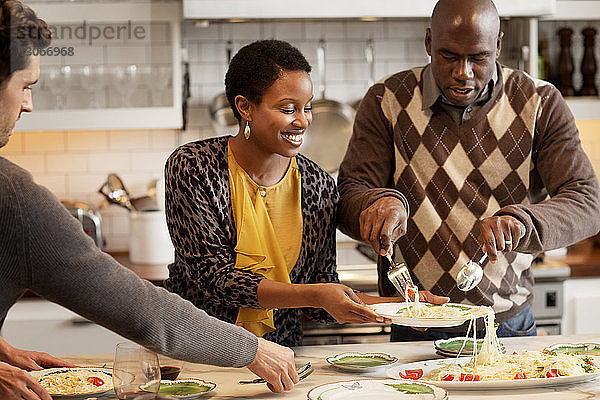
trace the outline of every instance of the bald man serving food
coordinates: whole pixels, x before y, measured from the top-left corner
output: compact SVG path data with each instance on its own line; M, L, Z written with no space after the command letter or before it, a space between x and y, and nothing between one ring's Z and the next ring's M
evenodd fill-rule
M425 47L432 63L386 77L371 87L362 101L356 117L353 134L338 177L340 199L338 224L343 231L371 244L380 256L393 251L397 260L403 258L419 288L450 297L452 302L492 306L499 324L498 336L536 335L535 321L531 311L533 277L529 267L534 256L540 252L566 246L595 234L600 229L599 208L599 185L593 169L581 146L573 116L557 89L550 84L497 63L503 35L497 10L491 0L440 0L435 7L425 38ZM467 261L480 259L485 252L490 260L483 265L483 280L473 289L464 293L456 287L456 274ZM431 329L422 333L410 328L392 326L392 340L431 340L455 336L465 332ZM380 258L378 263L380 295L389 296L396 292L386 276L388 264Z

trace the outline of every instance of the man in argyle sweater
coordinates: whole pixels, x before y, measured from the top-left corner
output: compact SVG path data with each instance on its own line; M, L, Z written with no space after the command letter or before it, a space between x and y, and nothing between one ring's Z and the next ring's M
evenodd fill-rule
M339 173L338 183L340 192L339 225L344 232L371 244L381 256L393 250L396 260L406 262L419 289L450 297L451 301L490 306L495 310L499 336L536 335L535 323L531 310L533 278L529 268L534 254L568 245L597 233L600 228L599 185L593 169L582 149L573 117L560 93L551 84L498 64L502 35L498 14L491 0L440 0L435 7L425 39L426 52L432 57L429 65L397 73L382 80L370 88L362 101L355 120L353 135ZM479 260L485 251L491 261L484 263L484 276L477 288L465 293L456 288L456 276L461 267L471 259ZM392 340L430 340L464 334L464 328L420 332L409 328L392 326ZM380 295L388 296L396 293L386 276L389 265L380 257L378 264Z

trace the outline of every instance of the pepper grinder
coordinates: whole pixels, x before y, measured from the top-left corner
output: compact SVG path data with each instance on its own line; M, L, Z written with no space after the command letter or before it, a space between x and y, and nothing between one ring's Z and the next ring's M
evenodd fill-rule
M574 71L573 60L571 52L571 37L573 33L572 29L568 27L563 27L558 32L560 39L560 50L558 70L558 86L560 91L563 96L575 96L575 91L573 87L573 73Z
M596 61L594 53L594 48L595 36L597 32L593 27L587 27L582 30L582 34L584 37L584 54L581 66L581 70L583 78L582 86L579 94L582 96L598 96L598 90L595 83L595 76L597 69Z

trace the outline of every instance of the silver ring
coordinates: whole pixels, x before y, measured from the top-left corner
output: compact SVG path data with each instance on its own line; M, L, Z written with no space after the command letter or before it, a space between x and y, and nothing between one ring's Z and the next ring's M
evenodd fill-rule
M505 240L505 245L512 245L513 242L510 240Z

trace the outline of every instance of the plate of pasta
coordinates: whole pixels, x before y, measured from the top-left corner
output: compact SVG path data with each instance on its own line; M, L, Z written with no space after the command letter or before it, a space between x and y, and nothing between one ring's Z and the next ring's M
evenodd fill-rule
M84 399L93 396L105 393L113 389L112 374L112 369L89 367L91 368L53 368L30 372L54 399Z
M408 378L450 389L479 390L488 388L503 389L550 386L579 383L594 379L600 376L600 369L597 362L592 357L575 355L552 355L537 351L525 351L521 353L506 355L492 364L474 365L472 357L463 357L451 359L441 359L418 362L392 367L386 370L386 375L391 378L398 379L404 379Z
M447 303L442 305L438 305L427 303L421 303L417 302L391 303L383 303L375 304L371 306L374 311L384 317L391 319L393 324L414 327L421 327L425 328L436 327L449 327L461 325L470 319L484 316L486 307L454 303Z

